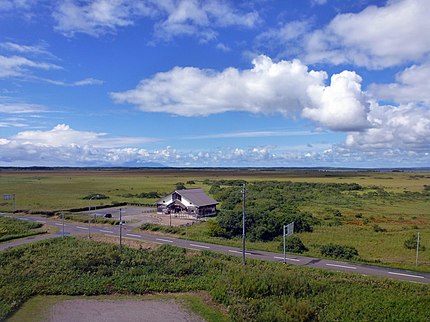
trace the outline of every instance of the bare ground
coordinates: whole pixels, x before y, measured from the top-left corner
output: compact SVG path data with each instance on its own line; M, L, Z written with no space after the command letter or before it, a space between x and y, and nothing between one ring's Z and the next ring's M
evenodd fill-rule
M53 305L50 310L48 322L82 322L86 321L99 322L117 322L121 321L134 322L148 321L155 322L182 322L199 322L204 321L202 318L188 311L182 307L174 300L110 300L88 299L74 299L59 302Z

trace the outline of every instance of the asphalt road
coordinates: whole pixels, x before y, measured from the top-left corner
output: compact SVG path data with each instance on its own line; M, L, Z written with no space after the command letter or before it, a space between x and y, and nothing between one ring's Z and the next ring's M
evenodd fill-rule
M430 284L430 274L368 265L317 258L287 254L285 262L292 265L324 269L336 271L354 273L369 276L378 276L417 283ZM145 233L134 233L129 226L124 225L122 229L122 234L123 238L135 239L160 244L166 244L196 250L206 250L236 256L242 256L242 249L228 246L212 244ZM86 235L93 234L119 237L120 226L91 225L66 221L64 227L65 234L80 235ZM12 216L18 219L40 222L48 226L56 227L60 229L59 233L55 234L32 237L25 238L7 243L0 244L0 250L42 239L44 239L62 235L62 229L63 225L61 220L53 220L38 216ZM251 258L275 262L284 262L283 254L262 251L250 250L246 250L246 258Z

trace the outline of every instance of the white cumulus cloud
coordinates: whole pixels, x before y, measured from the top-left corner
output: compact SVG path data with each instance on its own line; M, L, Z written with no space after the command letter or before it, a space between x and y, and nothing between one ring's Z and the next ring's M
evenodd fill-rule
M291 62L283 61L276 63L266 56L260 56L253 60L254 68L242 71L235 68L228 68L221 72L190 67L176 67L170 71L156 74L152 78L144 80L134 89L124 92L110 93L114 100L118 102L126 102L138 105L140 111L163 112L185 116L203 116L230 111L242 111L268 114L277 112L285 115L297 113L308 101L307 90L309 86L316 84L322 84L326 76L325 72L308 71L307 67L297 60Z
M354 72L348 71L344 71L339 74L332 75L330 86L326 86L318 85L312 86L308 89L308 93L313 103L314 108L304 107L302 115L326 126L333 130L347 131L359 130L371 126L367 119L367 105L366 98L361 89L362 78Z
M373 84L367 89L374 97L378 99L391 100L398 103L421 102L430 105L430 82L428 81L430 78L430 63L425 63L421 65L414 65L408 68L396 75L396 82L388 84Z
M150 112L164 112L184 116L204 116L231 111L240 111L263 114L272 114L277 113L287 116L296 116L301 114L333 130L349 131L367 127L366 113L367 105L364 94L361 90L361 79L356 73L346 71L332 76L330 85L326 87L325 82L327 75L324 71L309 71L307 66L303 64L298 60L273 62L269 57L261 55L254 59L252 69L240 70L233 68L228 68L220 72L189 67L176 67L170 71L156 74L152 78L144 80L134 89L123 92L111 93L112 98L118 102L127 102L137 105L140 110Z
M387 0L386 4L382 6L371 5L356 13L342 13L337 15L325 26L319 29L311 30L312 25L311 21L290 21L279 27L262 33L257 39L258 46L265 48L271 48L275 46L280 57L298 57L307 63L349 64L366 67L370 69L380 69L410 63L421 62L426 59L430 53L430 20L427 15L430 10L430 1L424 0ZM313 1L314 4L322 3L326 1Z
M368 117L372 127L364 131L348 134L346 141L346 145L351 148L376 151L380 150L390 150L401 151L402 153L419 152L428 152L430 149L430 110L424 108L411 105L393 106L380 106L373 103Z
M370 6L358 13L339 14L322 30L312 33L307 40L306 49L306 61L313 62L329 61L336 64L341 63L350 63L371 68L383 68L413 61L419 61L430 53L430 21L427 14L430 10L430 2L423 0L391 0L384 7Z

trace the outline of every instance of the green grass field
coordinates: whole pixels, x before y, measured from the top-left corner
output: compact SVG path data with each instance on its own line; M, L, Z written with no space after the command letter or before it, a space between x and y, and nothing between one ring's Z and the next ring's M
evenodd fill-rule
M301 204L300 210L309 211L321 220L322 224L314 227L313 233L300 233L299 236L309 249L308 255L319 256L318 245L333 243L356 247L362 259L368 261L381 261L381 264L430 272L430 198L422 195L426 186L430 186L430 173L388 172L327 172L306 170L232 170L218 169L210 170L148 169L127 171L111 170L97 171L93 170L45 171L0 171L0 193L15 193L17 208L33 212L58 210L89 206L90 202L81 198L93 193L105 194L109 199L91 201L91 207L121 202L155 203L156 199L126 198L127 194L136 195L143 192L157 192L161 195L173 191L177 182L195 181L195 184L186 184L187 187L201 187L209 192L210 186L207 180L246 180L250 182L268 180L300 182L333 183L357 183L364 187L363 191L349 192L324 199L313 199ZM190 226L190 238L225 244L240 245L240 240L209 237L206 224ZM419 253L419 265L415 267L415 251L403 248L404 240L419 230L421 236L421 242L427 249ZM269 242L248 242L248 246L257 249L278 250L280 240ZM341 212L340 225L333 225L333 218L327 218L327 209L336 209ZM0 201L0 211L11 211L13 206L12 201ZM381 227L384 232L374 232L374 225ZM375 195L364 199L360 195L373 193ZM374 191L385 191L380 196Z
M197 252L164 245L155 250L133 249L126 247L121 257L117 246L109 244L70 237L46 240L0 252L0 320L4 319L31 297L39 295L77 295L94 296L116 294L176 293L205 291L209 293L213 300L227 308L230 319L234 321L428 321L430 317L430 286L415 284L378 278L299 267L253 260L248 260L247 266L242 266L240 258L203 251ZM206 310L199 304L201 310Z

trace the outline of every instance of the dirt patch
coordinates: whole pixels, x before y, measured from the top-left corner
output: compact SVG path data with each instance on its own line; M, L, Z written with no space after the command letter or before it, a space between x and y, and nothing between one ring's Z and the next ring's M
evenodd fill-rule
M138 322L142 321L163 322L173 321L196 322L203 322L204 320L198 316L188 311L182 307L174 300L102 300L93 299L76 299L72 300L66 300L55 304L51 307L47 321L54 322L78 322L82 321L103 322L114 322L121 321Z
M177 294L172 296L165 295L124 296L120 295L88 297L54 296L37 296L24 303L21 309L7 320L11 322L24 322L28 321L35 322L79 322L83 321L100 322L116 322L125 321L130 322L139 321L166 322L175 321L200 322L205 321L201 316L189 310L182 297L194 296L191 294Z

